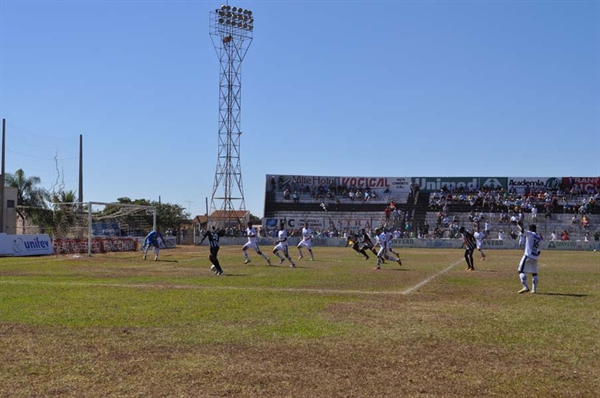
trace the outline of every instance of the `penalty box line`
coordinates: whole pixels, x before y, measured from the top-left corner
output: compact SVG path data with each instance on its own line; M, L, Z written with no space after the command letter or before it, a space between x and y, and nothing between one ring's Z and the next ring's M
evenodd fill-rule
M463 262L464 260L465 259L460 259L443 270L431 276L414 286L410 288L403 291L402 294L406 295L411 293L416 290L432 281L432 280L449 271L457 265Z
M32 281L0 280L0 284L29 285L80 286L106 287L119 288L154 289L158 290L171 289L194 290L228 290L277 292L327 294L373 295L405 295L409 294L430 282L441 275L447 272L464 260L461 259L436 274L431 276L414 286L403 291L372 291L350 290L320 289L288 288L241 287L227 286L210 286L188 285L156 284L136 284L114 283L96 283L74 282L54 282Z

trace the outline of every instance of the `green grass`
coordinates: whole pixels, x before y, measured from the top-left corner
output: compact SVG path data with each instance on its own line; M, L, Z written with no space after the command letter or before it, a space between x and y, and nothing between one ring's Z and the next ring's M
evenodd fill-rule
M539 294L516 294L521 287L516 271L521 251L487 251L487 261L476 260L476 272L465 272L461 250L401 250L404 266L384 263L382 271L373 271L374 259L365 261L348 248L314 248L316 261L296 260L298 267L270 266L252 252L252 263L244 265L240 247L223 247L219 256L226 275L217 277L210 271L206 248L183 248L161 251L161 261L143 261L138 253L97 255L91 258L67 256L28 258L0 258L0 397L63 396L182 396L307 397L386 396L455 397L476 396L581 397L596 396L600 381L600 297L600 257L599 253L546 251L541 256Z

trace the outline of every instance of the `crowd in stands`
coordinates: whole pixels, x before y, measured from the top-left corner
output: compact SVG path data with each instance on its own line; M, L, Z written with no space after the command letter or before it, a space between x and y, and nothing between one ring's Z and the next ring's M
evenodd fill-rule
M438 210L443 214L447 214L449 205L469 205L473 210L489 213L491 219L497 212L501 222L514 222L520 213L531 213L533 219L537 219L538 212L543 210L545 218L551 218L554 213L562 209L562 213L571 213L583 216L592 213L600 204L600 186L596 185L595 189L591 189L587 192L581 192L577 186L565 189L559 188L551 190L543 188L533 188L525 187L523 193L519 193L514 189L495 188L486 187L475 190L469 190L462 188L450 191L444 187L439 191L431 194L429 204L430 210Z
M273 176L271 179L271 192L283 192L283 200L291 200L297 203L307 200L312 202L317 201L325 204L329 207L332 204L344 202L384 202L390 199L390 192L388 188L378 190L368 187L364 187L331 184L324 184L312 186L307 184L301 184L294 180L287 183L281 175L278 181ZM419 190L418 184L411 184L411 195L408 197L413 197Z

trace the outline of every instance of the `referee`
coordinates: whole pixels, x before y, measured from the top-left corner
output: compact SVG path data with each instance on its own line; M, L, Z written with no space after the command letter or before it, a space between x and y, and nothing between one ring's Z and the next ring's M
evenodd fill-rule
M462 225L459 230L463 237L463 245L465 249L464 257L467 263L466 271L473 271L474 269L473 253L477 246L477 242L473 234L465 229Z

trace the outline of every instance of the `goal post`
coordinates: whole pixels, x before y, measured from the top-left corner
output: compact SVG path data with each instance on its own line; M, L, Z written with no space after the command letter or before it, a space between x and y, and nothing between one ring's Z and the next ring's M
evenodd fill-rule
M52 237L57 253L87 253L89 257L94 253L102 253L112 251L127 251L138 250L140 241L152 230L157 228L157 210L155 206L147 206L131 204L96 202L74 202L72 203L52 203L52 219L47 222L51 228L46 228Z

